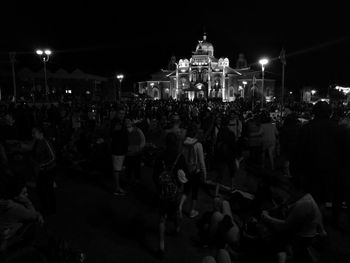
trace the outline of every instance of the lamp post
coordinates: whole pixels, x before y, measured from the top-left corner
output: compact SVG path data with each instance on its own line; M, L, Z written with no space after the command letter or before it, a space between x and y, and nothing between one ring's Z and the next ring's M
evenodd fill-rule
M39 57L43 63L44 67L44 71L45 85L45 95L46 101L48 101L48 97L49 91L47 83L47 77L46 64L49 60L50 56L52 53L52 51L48 49L43 50L39 49L37 51L36 49L36 54L40 56Z
M259 62L261 64L262 68L262 95L261 108L263 108L264 94L264 68L265 68L264 66L269 62L268 59L264 58L262 59L260 59Z
M178 68L179 70L178 63L175 63L176 67L176 84L175 97L176 101L178 99L179 87L179 75ZM183 91L183 88L182 89Z
M243 86L243 94L242 95L244 96L242 96L244 99L245 92L245 88L247 84L247 81L244 81L242 82Z
M118 97L117 101L120 100L121 100L121 90L122 86L121 85L123 84L121 84L123 80L124 76L123 74L119 74L116 76L119 81L119 87L118 91L117 95L118 93Z
M12 68L13 85L13 98L16 103L16 85L15 68L15 64L16 60L15 59L16 53L14 52L10 52L9 55Z

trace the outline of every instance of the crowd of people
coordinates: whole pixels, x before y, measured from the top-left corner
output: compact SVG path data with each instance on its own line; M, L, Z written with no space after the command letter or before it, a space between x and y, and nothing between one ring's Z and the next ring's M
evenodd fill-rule
M310 249L318 239L327 237L322 207L331 207L332 215L329 221L337 227L345 205L350 205L350 176L349 172L350 148L350 121L349 108L340 103L319 102L314 105L305 103L290 103L282 109L278 103L267 103L264 108L251 109L251 105L241 100L230 102L199 100L192 101L152 100L147 99L118 103L30 105L26 104L3 104L0 108L0 238L2 255L11 247L11 240L21 238L31 248L36 248L38 258L44 255L37 245L37 229L44 225L45 219L56 212L55 187L57 170L66 167L88 172L97 171L113 178L113 188L111 192L118 198L122 196L127 197L133 186L140 184L144 164L153 168L153 181L159 214L159 245L156 256L162 259L166 253L166 221L174 222L174 234L181 232L181 220L187 216L195 221L198 229L198 244L204 247L211 246L217 248L217 255L204 257L203 262L248 262L258 258L278 262L312 262ZM248 193L236 184L236 177L241 173L258 181L256 191ZM212 211L199 211L198 197L202 191L212 199ZM26 189L35 189L40 202L34 207ZM185 204L189 204L189 211L184 211Z

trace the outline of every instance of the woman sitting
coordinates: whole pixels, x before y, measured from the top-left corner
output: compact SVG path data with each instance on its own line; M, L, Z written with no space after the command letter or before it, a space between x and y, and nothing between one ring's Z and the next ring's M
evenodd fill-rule
M30 200L29 200L26 187L25 182L13 176L2 176L0 186L0 226L2 237L2 248L5 249L10 245L18 241L29 242L33 241L35 238L35 230L37 223L43 224L43 218L41 214L37 212Z
M274 250L280 258L280 262L284 262L283 260L288 247L292 248L294 258L295 262L309 262L308 248L312 245L313 240L318 236L323 236L327 235L323 225L322 215L318 206L311 194L303 192L298 186L290 183L287 179L282 179L286 182L278 185L271 185L272 196L280 200L281 205L269 211L264 210L261 215L261 220L268 228L271 232L272 235L270 248Z

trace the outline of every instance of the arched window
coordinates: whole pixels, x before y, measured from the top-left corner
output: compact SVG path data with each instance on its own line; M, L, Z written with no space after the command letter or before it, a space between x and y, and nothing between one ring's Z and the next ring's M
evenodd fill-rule
M203 70L202 76L202 80L203 82L207 82L208 80L208 74L207 70Z
M160 96L159 92L159 89L158 88L154 88L153 91L153 98L155 99L159 99L159 94Z
M192 74L192 81L195 82L196 82L198 78L197 73L197 71L193 71Z

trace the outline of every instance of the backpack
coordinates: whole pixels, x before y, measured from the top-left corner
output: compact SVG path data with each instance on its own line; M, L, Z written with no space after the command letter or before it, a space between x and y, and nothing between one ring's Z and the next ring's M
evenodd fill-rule
M160 199L164 201L175 201L177 198L179 194L179 188L175 180L174 169L176 164L179 157L180 156L178 156L172 166L167 168L163 159L162 163L163 161L163 171L160 175L159 177L160 195Z
M196 171L198 166L198 164L197 155L194 147L197 143L197 142L191 145L185 145L184 148L184 156L187 164L188 170L190 174Z

